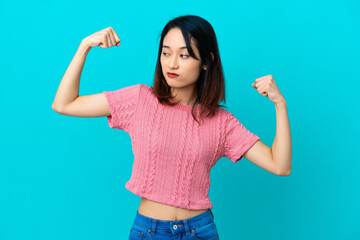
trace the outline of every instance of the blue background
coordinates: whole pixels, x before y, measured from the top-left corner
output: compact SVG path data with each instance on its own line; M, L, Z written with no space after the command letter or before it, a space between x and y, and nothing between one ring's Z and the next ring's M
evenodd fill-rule
M220 159L211 172L210 198L213 204L214 220L218 228L220 239L360 239L359 137L359 69L359 42L360 4L357 0L349 1L173 1L48 1L0 1L1 76L0 233L0 240L126 239L141 199L125 189L125 183L130 179L133 156L129 134L122 131L109 128L106 117L96 118L80 118L61 115L53 111L51 106L60 82L82 39L109 26L113 27L121 39L121 46L104 49L96 46L89 53L81 76L80 96L114 90L138 83L152 85L161 30L170 19L184 14L195 14L207 19L216 30L226 81L226 106L251 131L257 134L266 145L272 146L276 130L275 106L272 102L258 93L250 84L257 78L271 74L287 102L293 144L292 171L290 176L277 176L244 159L236 164L225 158Z

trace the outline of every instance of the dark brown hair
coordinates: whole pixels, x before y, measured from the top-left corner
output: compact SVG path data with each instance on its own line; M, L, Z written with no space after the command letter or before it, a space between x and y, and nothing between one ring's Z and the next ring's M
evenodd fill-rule
M199 52L202 63L206 64L206 70L202 69L199 78L196 83L196 89L197 97L192 108L192 117L200 124L194 115L193 109L196 104L201 104L200 119L207 109L209 113L205 116L213 116L217 107L227 107L219 104L223 100L225 102L225 81L215 33L210 23L201 17L192 15L188 15L175 18L169 21L162 30L158 53L158 55L153 86L152 88L160 103L172 106L177 104L179 102L170 102L169 99L172 99L171 93L171 89L163 75L161 65L160 59L162 51L164 36L173 28L180 28L185 40L187 49L192 58L199 60L195 55L190 43L190 39L192 37ZM210 53L213 53L213 61Z

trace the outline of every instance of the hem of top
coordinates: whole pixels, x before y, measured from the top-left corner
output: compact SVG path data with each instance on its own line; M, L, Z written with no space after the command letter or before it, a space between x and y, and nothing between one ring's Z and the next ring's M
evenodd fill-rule
M160 199L150 195L140 193L133 188L129 187L127 182L125 185L125 187L126 189L136 195L140 197L141 197L154 201L168 205L172 206L179 207L190 210L202 210L213 209L213 207L211 203L207 204L206 206L196 207L189 208L189 207L179 204L171 203L160 200Z
M113 116L114 114L115 116L115 110L112 105L110 107L110 101L111 103L112 99L109 99L113 97L109 95L110 91L104 91L101 93L103 93L108 103L109 107L110 116L106 116L108 124L110 128L118 129L119 128L115 127Z
M242 152L240 158L236 159L235 158L235 163L241 160L244 156L244 155L250 148L251 147L259 140L260 140L260 137L255 137L257 138L254 138L248 142L244 145L243 144L243 149L246 149L246 151L243 151L243 154Z

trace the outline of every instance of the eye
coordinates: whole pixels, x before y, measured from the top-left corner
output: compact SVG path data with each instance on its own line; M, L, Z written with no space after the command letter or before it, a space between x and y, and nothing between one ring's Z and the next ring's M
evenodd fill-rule
M188 58L190 56L185 54L180 54L180 56L186 56L182 58ZM161 53L165 56L168 56L165 54L169 54L165 52Z

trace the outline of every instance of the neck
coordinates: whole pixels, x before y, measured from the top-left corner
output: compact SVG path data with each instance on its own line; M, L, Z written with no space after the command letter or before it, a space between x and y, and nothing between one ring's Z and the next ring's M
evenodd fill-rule
M174 98L172 99L174 100L177 102L178 102L183 105L192 106L196 100L196 96L195 87L191 86L190 87L178 88L171 87L171 94Z

